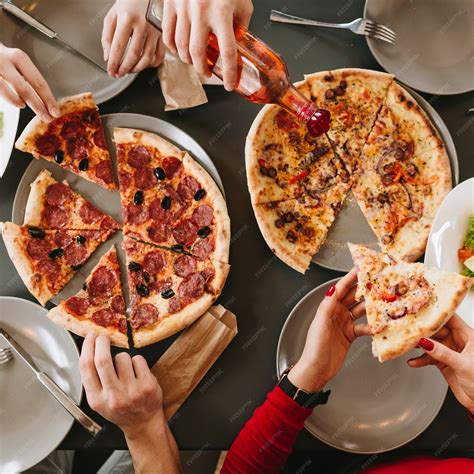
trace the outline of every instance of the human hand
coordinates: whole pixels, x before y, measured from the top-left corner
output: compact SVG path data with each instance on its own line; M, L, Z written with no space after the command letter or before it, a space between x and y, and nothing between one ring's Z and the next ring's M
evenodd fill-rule
M454 315L439 332L429 339L421 338L418 344L426 353L422 356L408 360L408 366L416 368L423 367L429 365L434 365L440 370L458 401L474 415L474 330L458 316Z
M365 302L357 303L355 299L357 272L355 268L334 285L329 288L326 296L319 306L308 332L304 349L301 357L289 373L288 377L291 382L298 387L312 393L321 390L327 382L337 374L343 363L352 342L359 336L372 334L367 324L354 324L354 321L365 314Z
M129 73L136 73L148 67L157 67L162 61L166 50L161 40L161 32L147 22L146 17L147 2L143 0L117 0L105 17L101 39L104 55L104 59L108 64L108 72L110 76L121 77Z
M162 407L163 398L160 386L148 367L146 360L141 356L130 357L129 353L121 352L115 358L115 368L111 355L109 338L104 335L98 336L90 334L84 339L80 361L80 371L88 402L91 408L108 420L118 425L127 437L132 438L149 430L166 423Z
M193 65L197 72L207 77L211 75L207 61L206 51L209 33L213 32L217 38L223 65L223 79L226 90L233 90L237 79L237 51L234 30L234 21L246 27L248 26L253 10L252 0L165 0L162 20L163 38L165 44L174 54L178 53L182 61Z
M36 67L26 53L19 49L15 48L10 48L0 43L0 97L1 97L16 107L23 108L27 105L39 116L42 121L49 122L55 117L59 117L60 113L58 105L48 85Z

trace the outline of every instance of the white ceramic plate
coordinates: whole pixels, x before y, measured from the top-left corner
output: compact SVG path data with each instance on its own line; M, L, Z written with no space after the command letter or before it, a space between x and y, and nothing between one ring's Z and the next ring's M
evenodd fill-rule
M3 113L3 134L0 138L0 178L2 177L8 164L14 144L14 142L18 126L20 110L7 102L4 99L0 98L0 113Z
M463 93L474 89L474 1L468 0L367 0L364 11L364 16L392 28L397 34L397 39L393 45L379 40L366 37L369 48L377 61L383 68L393 74L401 81L417 90L438 95L445 95Z
M17 357L0 367L0 473L11 473L26 470L43 459L58 446L70 429L74 420L68 413L37 380L32 371ZM79 371L79 354L74 341L67 331L56 325L47 318L45 309L29 301L11 297L0 297L0 325L30 353L37 364L44 371L67 393L79 404L82 394L82 386ZM0 340L0 347L7 347L6 343Z
M430 424L438 413L444 401L447 391L447 384L436 368L413 369L407 366L406 360L420 354L420 350L414 350L396 359L381 363L371 355L371 337L360 337L352 344L343 366L337 376L327 384L326 389L332 390L327 404L316 408L305 424L305 428L321 441L335 448L353 453L368 454L385 452L402 446L421 434ZM288 317L280 335L276 357L277 374L281 374L287 367L297 361L303 350L307 332L317 309L330 285L336 283L339 279L334 279L312 290L297 304Z
M459 272L462 267L458 259L457 252L462 246L467 230L469 217L474 215L474 178L470 178L457 186L449 193L438 210L433 223L428 242L425 260L427 265L450 271ZM474 291L470 290L456 312L474 329Z
M65 178L73 188L99 208L121 222L121 215L120 196L118 191L108 191L91 182L63 169L54 163L42 159L38 160L34 159L26 169L18 186L13 204L12 221L19 225L23 224L26 205L32 183L43 169L49 169L55 178L61 181ZM135 128L156 133L174 143L180 148L189 152L210 174L223 193L223 185L217 170L211 159L204 150L193 138L177 127L165 121L145 115L120 113L102 116L106 137L113 160L116 164L115 148L112 143L113 129L117 127ZM84 264L66 287L50 301L56 304L79 291L84 281L103 254L110 249L112 244L116 244L123 275L126 274L125 257L121 248L122 232L117 232L113 237L99 247L89 260ZM128 303L127 285L125 285L125 296Z

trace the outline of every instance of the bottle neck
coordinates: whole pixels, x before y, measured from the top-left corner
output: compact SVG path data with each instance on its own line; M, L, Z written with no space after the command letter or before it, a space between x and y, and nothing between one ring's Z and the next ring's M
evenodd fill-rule
M278 104L296 117L301 123L307 123L311 119L318 109L312 102L301 94L291 83L289 86L277 101Z

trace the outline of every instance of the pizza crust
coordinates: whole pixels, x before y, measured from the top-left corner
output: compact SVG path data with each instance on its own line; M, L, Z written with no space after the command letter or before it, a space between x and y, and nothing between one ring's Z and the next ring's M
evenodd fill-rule
M24 225L35 226L39 226L41 219L41 215L44 207L45 195L47 188L51 185L57 182L52 176L51 172L45 169L43 169L32 184L26 206L24 220Z
M119 347L129 348L128 338L127 335L111 328L104 327L96 324L92 321L85 318L77 318L66 311L61 304L48 312L48 317L57 324L80 336L85 337L91 332L99 335L103 334L108 336L112 344Z

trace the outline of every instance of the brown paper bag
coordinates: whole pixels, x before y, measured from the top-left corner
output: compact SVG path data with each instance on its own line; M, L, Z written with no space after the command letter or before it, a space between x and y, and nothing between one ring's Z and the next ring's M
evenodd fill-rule
M209 370L237 333L237 323L235 315L220 305L212 307L200 318L182 333L155 364L151 369L152 372L158 380L162 388L164 396L164 411L168 420L173 416Z

